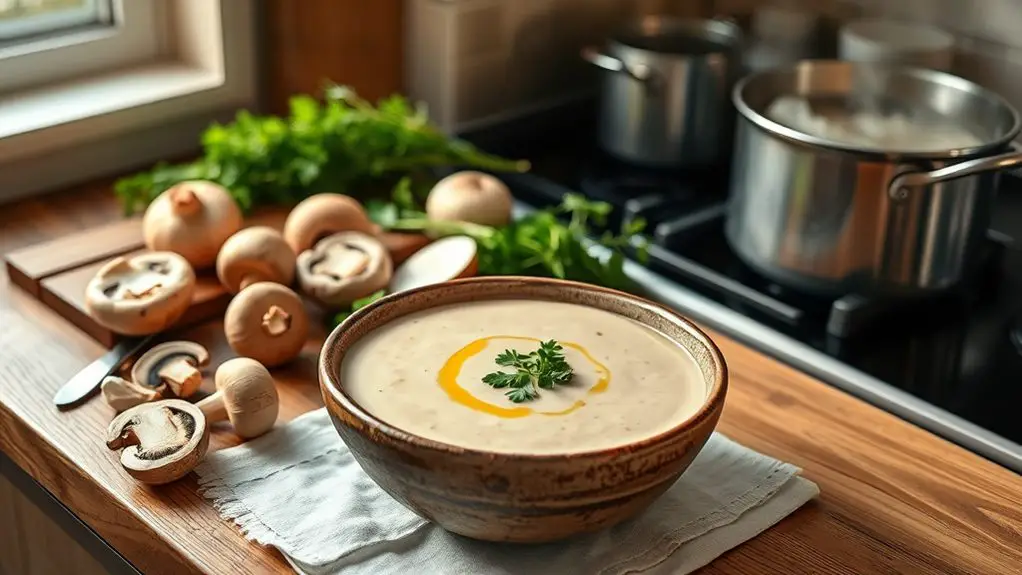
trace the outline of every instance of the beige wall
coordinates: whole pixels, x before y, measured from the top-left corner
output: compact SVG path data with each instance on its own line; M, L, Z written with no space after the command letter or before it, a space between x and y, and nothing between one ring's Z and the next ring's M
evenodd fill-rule
M413 97L427 101L434 119L445 129L454 130L495 119L505 112L544 106L592 86L598 75L579 60L578 51L583 45L602 42L615 28L639 14L668 12L688 16L708 16L714 13L743 16L762 6L777 5L817 11L825 16L832 46L838 22L860 16L881 16L927 22L953 32L958 40L955 72L1000 92L1022 110L1022 0L406 0L405 85Z
M714 0L714 9L719 12L738 14L748 14L758 6L771 5L813 10L823 13L837 21L850 18L879 16L927 23L944 29L957 37L955 73L996 90L1022 110L1022 0Z

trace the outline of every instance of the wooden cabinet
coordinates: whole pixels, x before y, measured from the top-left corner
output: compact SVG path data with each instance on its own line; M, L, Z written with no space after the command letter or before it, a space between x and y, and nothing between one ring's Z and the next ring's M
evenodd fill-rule
M363 97L373 101L401 90L403 37L403 0L265 0L262 27L264 31L262 60L265 64L263 71L267 110L274 113L286 113L289 96L298 93L318 93L326 80L353 86Z

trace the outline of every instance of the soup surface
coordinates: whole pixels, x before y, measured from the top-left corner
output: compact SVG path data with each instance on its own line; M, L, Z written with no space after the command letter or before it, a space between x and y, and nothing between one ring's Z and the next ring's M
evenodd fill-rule
M536 300L496 300L437 307L397 319L367 334L348 351L341 366L341 385L363 409L393 426L426 438L468 448L501 452L541 454L587 451L621 445L662 433L693 415L704 403L708 389L698 365L687 350L651 328L620 315L580 305ZM512 373L516 368L496 365L496 355L510 348L524 354L536 351L541 341L557 340L574 375L570 382L550 389L537 388L538 397L515 404L504 394L509 390L493 388L482 379L496 370Z

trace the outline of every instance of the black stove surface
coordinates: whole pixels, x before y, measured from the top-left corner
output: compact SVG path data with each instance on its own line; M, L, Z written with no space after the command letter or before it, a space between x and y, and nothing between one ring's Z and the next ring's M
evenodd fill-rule
M982 272L956 292L921 301L878 301L851 293L839 299L810 296L771 282L745 266L728 246L723 231L727 185L727 168L703 173L640 170L605 155L594 146L591 116L582 112L574 122L560 118L561 127L539 131L518 125L518 135L504 133L495 139L468 137L490 150L531 160L534 169L528 174L505 177L517 198L536 207L558 203L565 192L577 192L615 205L615 227L624 218L642 217L648 221L647 232L652 240L649 265L654 272L846 365L1017 444L1022 444L1022 421L1017 412L1022 403L1022 180L1005 176Z

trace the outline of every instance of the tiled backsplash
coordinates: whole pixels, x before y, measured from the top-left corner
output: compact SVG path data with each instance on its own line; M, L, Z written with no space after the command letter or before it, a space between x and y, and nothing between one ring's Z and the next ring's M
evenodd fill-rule
M780 6L816 11L836 26L840 21L863 16L879 16L930 23L953 33L958 39L954 72L998 91L1022 110L1022 0L406 0L406 88L413 97L427 102L434 120L445 130L454 131L591 92L599 75L577 56L581 46L600 43L620 25L642 14L669 13L690 16L718 14L745 16L764 6Z

